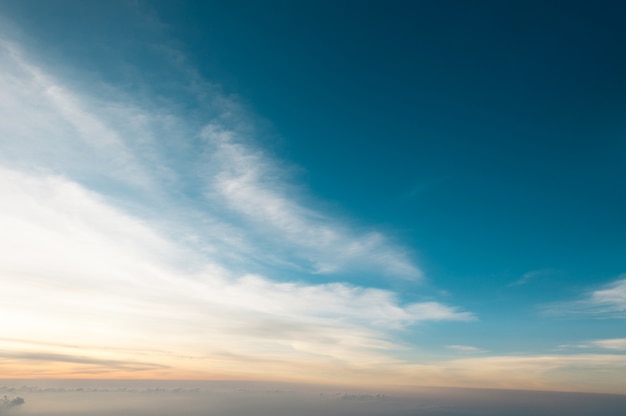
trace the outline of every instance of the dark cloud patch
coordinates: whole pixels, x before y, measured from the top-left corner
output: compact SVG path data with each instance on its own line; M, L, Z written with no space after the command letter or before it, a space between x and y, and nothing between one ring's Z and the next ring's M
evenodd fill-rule
M17 396L12 398L10 398L6 395L4 395L0 401L0 409L4 409L6 410L19 406L23 405L26 401L21 397Z

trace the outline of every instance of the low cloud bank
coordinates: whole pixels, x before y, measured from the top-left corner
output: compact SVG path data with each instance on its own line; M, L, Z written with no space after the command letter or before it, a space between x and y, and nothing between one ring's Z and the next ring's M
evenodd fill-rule
M128 416L168 416L174 414L193 416L204 416L208 414L231 416L251 415L260 416L320 416L379 416L388 415L453 416L499 415L518 416L551 416L558 414L573 416L612 416L623 413L626 403L626 395L595 394L510 390L418 387L407 390L354 389L346 386L334 388L310 384L224 381L206 382L182 381L150 381L78 380L63 381L41 380L37 386L13 386L0 387L0 391L27 392L30 405L15 412L23 416L105 416L117 414ZM10 399L5 396L4 402L18 405L24 401L18 397Z

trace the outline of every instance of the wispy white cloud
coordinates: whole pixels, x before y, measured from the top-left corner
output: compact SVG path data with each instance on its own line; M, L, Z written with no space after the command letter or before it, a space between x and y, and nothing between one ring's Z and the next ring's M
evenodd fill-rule
M228 98L217 96L214 110L220 114L204 127L185 121L171 109L145 109L130 100L115 101L72 89L37 65L17 45L4 41L0 46L0 85L5 93L0 98L0 269L4 313L11 317L4 325L0 345L7 353L0 361L3 374L16 375L27 366L35 375L50 376L69 370L78 375L120 372L135 366L155 374L265 374L269 371L284 377L306 367L313 374L331 370L330 363L348 368L396 365L395 352L406 347L396 341L394 332L424 321L467 321L475 318L471 313L434 301L405 304L391 291L342 282L315 284L315 274L369 273L418 280L422 274L405 249L379 232L365 232L305 202L313 199L287 178L279 162L264 154L246 134L248 120ZM310 281L290 279L293 271L306 272ZM117 369L107 369L106 363L124 363ZM49 365L39 365L47 357Z
M597 307L600 312L613 312L625 316L624 312L626 312L626 275L622 275L619 279L591 293L588 302Z
M558 346L558 350L577 349L589 349L593 348L597 349L614 350L619 351L621 350L626 351L626 338L612 338L610 339L599 339L577 344L566 344Z
M18 47L4 40L2 59L6 69L0 80L7 94L0 102L4 117L2 131L5 165L22 169L35 167L64 174L112 197L124 191L124 203L138 204L137 196L150 199L151 206L157 204L178 216L203 217L202 224L208 227L194 237L202 235L207 249L224 244L232 246L231 254L239 252L239 260L245 258L262 263L289 265L292 269L315 273L369 272L388 276L419 280L423 274L411 259L408 251L379 232L359 232L347 223L308 206L311 201L300 188L285 178L287 173L278 162L267 156L255 145L246 113L229 99L215 92L212 111L220 115L201 130L199 141L195 140L200 124L187 125L174 113L169 113L164 121L162 111L143 110L131 103L107 102L73 92L25 58ZM184 203L172 204L174 198Z
M89 110L89 102L69 90L37 66L27 61L22 50L13 43L2 39L0 43L0 61L3 66L0 84L5 93L0 101L3 122L2 131L3 163L31 167L35 164L45 168L86 176L95 174L111 178L119 184L130 184L136 187L154 186L150 175L119 132Z
M447 345L445 348L449 350L455 351L457 352L469 354L486 352L482 349L474 346L464 345Z
M247 147L235 133L215 124L210 124L204 128L201 136L210 144L210 160L213 166L218 166L218 172L210 183L208 195L224 201L227 207L242 215L255 231L271 242L273 247L280 247L282 251L292 246L296 256L311 263L315 273L332 273L351 270L367 271L372 269L384 274L414 279L421 278L421 271L412 263L403 249L390 243L386 237L377 232L359 233L322 213L307 207L295 197L299 191L282 180L282 172L266 157L259 151Z
M580 344L562 344L553 349L555 351L564 351L574 349L586 349L591 348L589 344L578 343Z
M620 275L618 279L599 288L586 292L583 298L578 300L551 304L544 308L547 314L558 316L585 316L601 318L608 318L621 319L626 318L626 275Z
M256 275L237 275L166 239L143 222L107 205L100 196L62 177L37 176L1 169L0 174L0 223L4 231L0 237L0 272L3 287L4 311L11 318L2 329L12 339L0 339L3 348L39 356L73 356L94 353L101 359L125 362L139 359L136 354L153 350L155 338L161 350L150 355L165 365L177 360L173 355L195 357L201 361L221 356L224 361L259 360L330 360L346 364L390 363L390 353L405 347L394 342L391 332L422 321L472 320L472 314L435 302L401 304L392 292L339 283L324 284L280 283ZM61 333L66 345L57 345ZM92 368L99 362L91 360Z
M590 343L594 346L605 349L612 350L617 350L626 351L626 338L615 338L611 339L596 340Z
M552 276L559 273L559 271L554 269L541 269L537 270L532 270L527 272L523 274L521 278L508 285L510 286L518 286L527 284L535 280Z

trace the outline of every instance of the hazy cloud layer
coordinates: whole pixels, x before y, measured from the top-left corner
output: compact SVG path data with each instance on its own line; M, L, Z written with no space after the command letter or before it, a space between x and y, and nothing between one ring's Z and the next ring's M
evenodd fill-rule
M245 113L232 100L215 92L213 98L203 98L211 113L211 121L186 121L165 102L163 108L145 108L108 86L95 83L89 95L65 84L36 63L15 42L0 41L0 85L6 93L0 98L0 276L5 300L2 311L12 318L4 325L0 345L5 352L0 359L4 375L19 375L27 367L31 376L74 375L119 377L138 372L155 377L231 377L322 378L339 369L338 377L351 378L351 372L393 367L402 363L393 356L408 347L397 341L395 332L424 321L471 321L476 317L458 308L435 301L404 303L392 291L341 282L342 273L361 273L415 280L422 276L406 250L377 231L365 232L316 208L313 199L289 181L286 168L255 145L253 129ZM189 71L183 60L166 54L178 72ZM318 274L337 275L338 282L316 284Z
M340 223L319 212L306 207L292 197L299 192L283 182L280 170L258 150L249 149L236 134L212 122L202 130L201 136L209 146L208 154L209 164L218 171L213 177L208 192L209 196L225 202L227 207L242 215L250 225L274 247L278 246L282 251L287 247L295 247L298 256L312 263L314 273L326 274L352 270L365 271L375 269L387 275L416 279L421 277L421 271L410 262L403 249L391 245L382 234L374 232L359 235Z
M47 341L47 346L28 345L31 350L55 348L55 354L70 349L72 357L77 354L71 347L55 347L60 333L65 344L74 344L79 350L87 347L84 340L89 340L98 356L108 347L150 350L155 343L161 348L202 359L228 352L232 356L281 360L325 358L345 363L388 362L384 352L403 347L392 342L389 331L422 321L453 320L472 320L473 315L436 302L427 302L402 305L392 292L340 283L318 284L274 282L258 275L236 275L214 263L199 262L197 253L184 250L154 231L144 223L105 204L99 196L61 177L28 175L1 169L0 189L5 197L0 205L0 222L6 232L0 238L0 264L4 282L5 310L13 318L5 325L6 333L17 339ZM6 344L21 349L20 342L5 340ZM187 264L203 264L189 271Z
M479 353L484 352L486 351L482 349L474 346L464 345L447 345L446 348L447 349L458 352L468 354Z
M123 197L126 204L139 204L145 212L147 202L157 205L176 215L181 227L198 239L215 254L216 247L224 244L235 253L229 255L238 262L247 257L274 267L290 264L293 270L323 274L362 271L411 279L421 278L421 272L412 262L404 249L391 243L385 236L377 232L361 233L321 212L305 206L300 200L305 198L302 190L285 180L287 172L254 145L254 132L242 127L249 123L244 112L216 93L211 106L215 117L205 128L198 122L185 123L173 112L167 113L168 109L142 109L129 102L104 101L73 92L39 67L27 61L19 47L3 40L1 61L4 68L0 83L6 93L0 105L3 110L2 142L4 164L22 169L36 168L62 174L112 197ZM159 221L175 221L169 215Z
M512 415L551 416L557 414L585 416L613 416L619 414L626 404L626 396L545 392L467 389L415 388L411 391L334 389L312 385L223 382L186 383L182 382L113 382L99 385L95 382L64 386L62 382L48 381L46 387L30 386L18 389L27 402L18 413L29 416L85 415L94 416L116 414L162 416L176 414L197 415L216 414L228 416L250 415L270 416L295 415L309 416L320 415L338 415L347 416L368 415L372 416L393 414L402 416L417 415L429 416Z

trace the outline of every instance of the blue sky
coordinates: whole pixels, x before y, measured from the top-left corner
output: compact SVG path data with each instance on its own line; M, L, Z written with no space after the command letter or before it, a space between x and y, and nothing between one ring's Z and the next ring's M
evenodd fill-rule
M0 142L4 234L0 278L12 300L5 311L15 318L2 342L6 375L28 366L33 376L119 377L131 372L141 378L220 378L290 380L295 368L302 380L356 382L358 372L392 384L479 386L622 392L626 355L625 311L626 157L623 116L626 102L623 8L618 2L388 2L154 2L4 1L0 2L2 83Z

